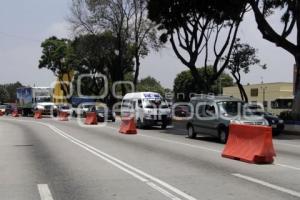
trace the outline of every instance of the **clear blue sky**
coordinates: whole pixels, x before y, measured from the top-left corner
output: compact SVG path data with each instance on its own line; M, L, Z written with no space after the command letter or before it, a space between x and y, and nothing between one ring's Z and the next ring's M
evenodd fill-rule
M69 8L72 0L2 0L0 10L0 83L7 83L19 81L25 84L35 84L41 86L47 86L55 79L50 71L38 69L38 61L41 54L40 43L46 38L53 35L61 37L69 37L71 34L66 19L69 13ZM251 73L244 76L244 83L259 83L263 77L264 82L292 82L292 69L294 62L293 58L283 50L262 39L261 35L256 28L256 24L251 14L248 14L242 25L239 35L243 41L248 42L253 46L259 50L259 56L263 63L267 64L268 70L262 70L255 68ZM178 61L171 48L167 46L168 47L157 53L151 53L147 58L142 61L141 77L152 76L156 78L166 87L172 88L173 84L173 80L178 72L187 69Z

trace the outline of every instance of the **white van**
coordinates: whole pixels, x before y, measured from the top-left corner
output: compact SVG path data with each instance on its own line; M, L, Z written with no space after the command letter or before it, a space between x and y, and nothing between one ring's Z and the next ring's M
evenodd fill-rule
M122 116L128 116L128 114L134 114L137 126L137 127L141 128L150 126L160 125L164 129L172 123L171 109L168 105L167 101L162 98L160 94L152 92L138 92L136 93L129 93L124 96L122 103L121 112Z

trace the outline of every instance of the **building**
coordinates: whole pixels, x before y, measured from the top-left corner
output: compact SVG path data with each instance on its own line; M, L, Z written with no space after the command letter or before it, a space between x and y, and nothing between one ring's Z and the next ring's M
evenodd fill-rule
M73 79L74 73L72 70L69 74L64 74L62 78L63 82L59 82L61 81L58 79L54 87L53 97L53 101L55 104L59 104L66 103L68 102L66 96L65 98L64 91L63 92L62 87L64 87L62 84L65 84L65 87L70 87L69 88L73 87L69 85Z
M248 97L249 103L256 104L260 104L264 107L266 111L278 115L283 111L292 109L293 98L293 83L281 82L277 82L275 83L265 83L249 85L244 86L245 91ZM231 87L223 87L223 95L236 97L241 99L239 90L237 86Z

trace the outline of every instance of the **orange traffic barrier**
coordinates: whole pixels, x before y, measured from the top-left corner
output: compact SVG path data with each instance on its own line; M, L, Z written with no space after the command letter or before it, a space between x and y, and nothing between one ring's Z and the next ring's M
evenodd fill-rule
M229 129L229 134L227 143L223 151L222 156L233 159L239 160L250 163L265 164L269 163L273 163L273 157L276 156L273 146L272 137L272 127L262 126L245 125L235 124L230 124Z
M38 110L34 112L34 118L37 119L42 119L42 111Z
M86 115L85 124L90 125L96 125L98 124L96 112L87 112Z
M3 116L4 114L0 109L0 116Z
M59 112L59 121L68 121L68 119L69 113L65 112Z
M127 118L122 118L121 126L120 127L119 132L125 134L137 134L137 131L135 121L133 117L130 118L126 117Z
M14 110L12 113L12 117L19 117L19 114L17 110Z

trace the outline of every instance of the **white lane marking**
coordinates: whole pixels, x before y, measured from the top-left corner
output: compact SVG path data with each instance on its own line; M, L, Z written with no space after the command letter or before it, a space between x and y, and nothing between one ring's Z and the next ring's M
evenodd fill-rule
M195 200L197 199L189 195L169 184L140 170L122 161L103 152L73 137L59 129L54 126L44 123L39 122L39 124L45 125L51 129L56 133L62 136L73 143L79 146L93 154L99 157L118 168L127 173L131 175L141 181L146 183L154 189L155 189L163 194L173 200L181 200L181 198L175 196L170 193L166 190L161 187L160 187L154 183L153 182L157 182L156 183L161 185L167 189L183 197L188 200ZM150 181L150 180L154 181L152 182ZM141 177L144 176L145 178Z
M177 142L172 140L162 139L158 137L145 135L143 134L137 134L141 136L150 138L166 142L171 143L178 144L191 147L192 148L196 148L202 150L209 151L217 153L221 153L222 151L217 150L200 146L198 145L193 145L180 142ZM274 163L274 165L298 171L300 171L300 168L289 165L278 163ZM41 122L37 122L29 120L25 120L17 119L19 121L35 123L39 123ZM111 126L106 126L106 127L114 130L118 130L119 129ZM9 119L5 119L11 121L13 120ZM43 123L40 125L44 125Z
M281 167L292 169L295 170L300 171L300 168L288 165L278 163L274 164Z
M258 179L243 175L239 174L231 174L234 176L251 182L259 184L272 189L288 194L296 197L300 198L300 193L289 189L272 184Z
M53 198L49 188L47 184L39 184L37 185L38 189L41 199L42 200L53 200Z

